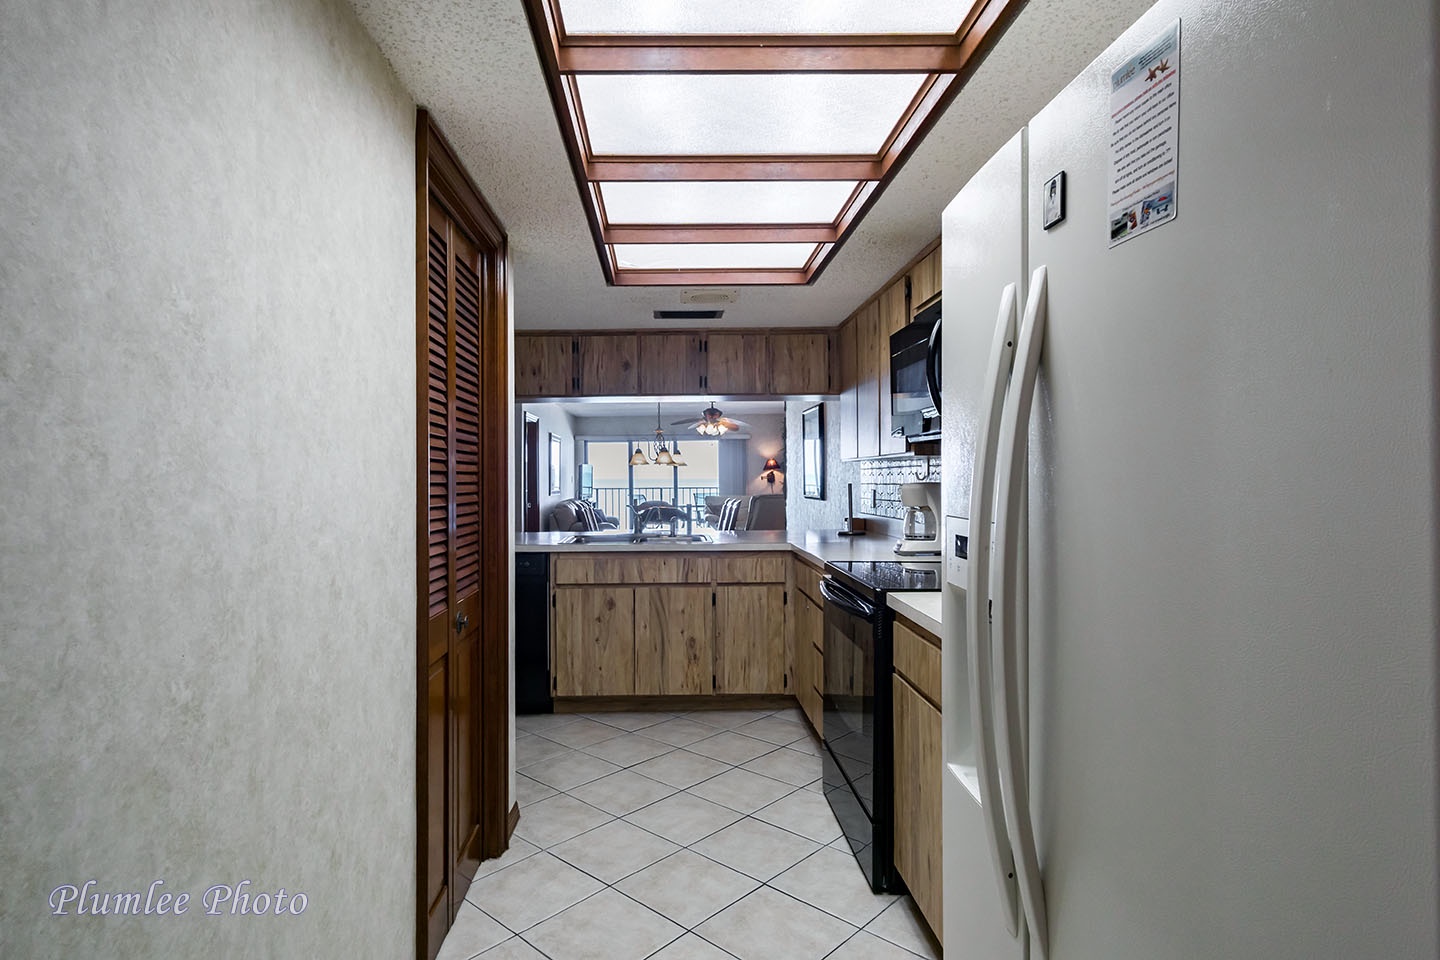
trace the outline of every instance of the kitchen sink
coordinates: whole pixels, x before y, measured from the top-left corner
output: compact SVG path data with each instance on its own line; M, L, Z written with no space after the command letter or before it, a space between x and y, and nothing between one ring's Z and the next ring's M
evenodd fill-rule
M706 534L700 533L691 533L689 534L642 534L635 538L635 543L657 543L661 544L670 543L712 543L712 538Z

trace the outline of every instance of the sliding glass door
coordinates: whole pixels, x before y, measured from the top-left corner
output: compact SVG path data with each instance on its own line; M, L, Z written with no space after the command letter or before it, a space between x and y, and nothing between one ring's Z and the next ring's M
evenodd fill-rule
M718 441L698 440L683 440L681 454L687 465L678 467L652 465L631 466L629 461L636 448L649 454L649 443L624 440L583 440L583 462L591 465L593 474L593 498L604 514L619 519L621 530L633 529L633 503L645 500L659 501L693 511L697 522L704 517L704 496L718 494Z

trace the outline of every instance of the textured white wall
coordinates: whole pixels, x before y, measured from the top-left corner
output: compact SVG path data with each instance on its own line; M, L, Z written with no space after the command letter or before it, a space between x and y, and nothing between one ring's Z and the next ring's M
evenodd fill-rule
M514 471L519 477L517 488L523 492L523 412L539 417L538 492L539 513L542 529L550 529L550 513L561 501L575 497L577 492L577 445L575 439L575 421L564 404L524 404L521 408L522 415L515 419L516 441L512 448L516 451L513 461ZM551 494L550 489L550 465L551 457L549 439L551 433L559 437L561 450L560 492ZM517 496L515 503L516 527L523 526L523 499Z
M99 3L17 0L0 7L0 549L0 863L0 956L407 957L412 951L414 896L414 294L413 105L348 6L336 0ZM166 888L195 896L184 917L50 917L46 897L56 885L97 880L97 891L138 891L162 877ZM208 885L249 879L255 890L305 892L309 905L300 917L203 917L199 897Z
M832 533L842 528L847 512L846 484L853 484L857 515L864 519L869 530L884 536L899 536L901 524L881 518L863 515L860 508L861 488L860 461L845 461L840 459L840 403L832 400L824 401L824 437L826 458L823 500L805 498L803 494L802 454L802 414L815 403L808 401L787 401L785 434L787 481L786 488L787 528L793 531L809 530Z

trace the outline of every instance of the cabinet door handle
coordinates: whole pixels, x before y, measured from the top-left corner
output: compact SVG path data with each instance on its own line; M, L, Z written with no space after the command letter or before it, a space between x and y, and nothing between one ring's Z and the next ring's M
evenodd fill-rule
M455 626L457 634L463 633L469 622L469 617L462 612L456 614Z

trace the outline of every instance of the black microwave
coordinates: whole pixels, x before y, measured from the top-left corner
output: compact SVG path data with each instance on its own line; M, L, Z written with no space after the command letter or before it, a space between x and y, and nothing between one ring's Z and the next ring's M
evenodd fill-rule
M890 336L891 369L892 435L903 436L909 441L939 440L941 433L939 413L940 403L940 303L936 302L920 312L910 324Z

